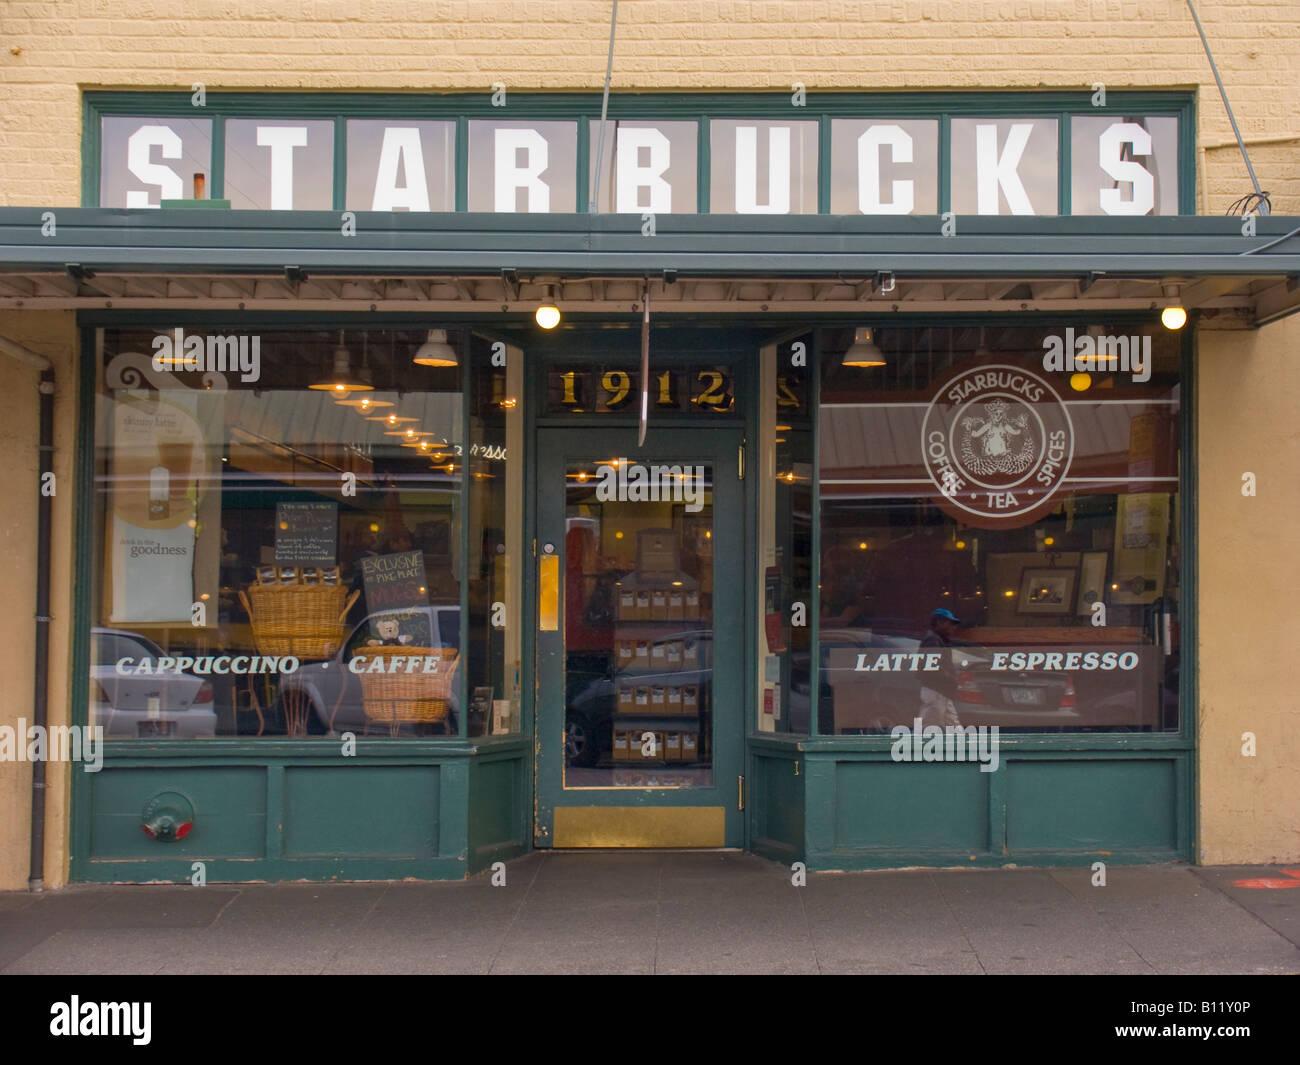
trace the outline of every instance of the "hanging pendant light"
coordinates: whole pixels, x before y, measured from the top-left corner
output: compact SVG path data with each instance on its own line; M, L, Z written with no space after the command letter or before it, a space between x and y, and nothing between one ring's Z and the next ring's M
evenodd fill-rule
M535 321L542 328L548 330L555 328L561 319L561 314L555 303L555 285L547 283L544 287L544 296L543 303L535 310Z
M366 415L377 410L394 406L394 402L378 397L364 394L353 397L341 398L333 400L337 405L354 408L361 414Z
M311 390L327 391L339 395L345 395L354 392L369 391L373 390L373 385L361 380L352 373L350 366L350 355L343 341L343 330L339 332L339 345L333 353L333 370L324 380L308 385Z
M870 327L857 327L854 333L854 342L842 357L842 367L867 368L886 366L888 362L884 354L873 341Z
M353 407L360 413L365 415L381 408L393 407L394 403L368 394L362 394L357 396L346 396L342 398L337 398L333 401L339 405ZM363 357L362 366L358 373L357 378L359 382L373 389L373 378L368 359L368 334L363 331Z
M457 352L447 343L447 331L443 329L430 329L426 340L417 351L412 360L414 364L431 367L459 367L459 358Z

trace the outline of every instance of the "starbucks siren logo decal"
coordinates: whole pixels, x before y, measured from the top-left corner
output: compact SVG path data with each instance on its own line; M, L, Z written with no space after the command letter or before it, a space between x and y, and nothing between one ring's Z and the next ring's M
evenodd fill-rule
M1065 405L1049 384L1036 374L1011 365L991 365L965 371L945 383L928 406L923 423L923 453L928 474L945 498L964 511L982 517L1010 518L1036 511L1058 489L1068 469L1074 452L1074 430Z

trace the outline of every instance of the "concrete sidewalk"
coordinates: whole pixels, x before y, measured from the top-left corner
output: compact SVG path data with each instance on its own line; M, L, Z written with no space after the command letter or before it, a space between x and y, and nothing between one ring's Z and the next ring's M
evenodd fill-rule
M1089 868L809 874L806 887L793 887L788 867L735 852L537 852L507 865L507 885L494 888L486 874L465 882L94 887L0 895L0 972L8 974L381 973L994 973L1236 974L1300 972L1300 890L1234 887L1248 876L1291 880L1278 869L1174 866L1109 867L1107 887L1092 887Z

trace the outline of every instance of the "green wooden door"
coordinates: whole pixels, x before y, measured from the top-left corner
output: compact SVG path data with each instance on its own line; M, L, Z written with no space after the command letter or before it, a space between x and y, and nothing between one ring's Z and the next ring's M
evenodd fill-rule
M536 845L540 847L659 846L742 846L740 778L743 754L745 541L740 429L651 429L645 448L637 449L635 428L540 429L537 492L538 681Z

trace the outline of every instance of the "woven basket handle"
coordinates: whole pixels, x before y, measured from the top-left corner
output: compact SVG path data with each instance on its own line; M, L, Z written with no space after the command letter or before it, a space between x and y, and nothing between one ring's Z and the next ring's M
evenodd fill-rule
M253 610L244 590L240 589L238 592L238 597L250 620L251 623L253 616Z
M350 610L360 596L360 589L355 589L347 599L338 620L341 625L344 622Z

